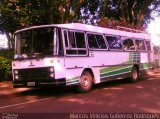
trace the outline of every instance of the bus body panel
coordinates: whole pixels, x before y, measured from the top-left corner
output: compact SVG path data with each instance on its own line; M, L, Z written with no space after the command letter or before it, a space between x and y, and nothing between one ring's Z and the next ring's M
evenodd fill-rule
M94 75L94 83L100 83L100 67L96 67L92 66L93 65L89 63L92 61L92 58L88 57L84 57L80 59L79 57L68 57L65 59L66 75L66 80L67 84L65 85L68 85L75 84L73 83L74 81L76 85L77 83L78 85L80 78L80 77L83 71L87 68L91 69Z
M94 82L97 83L115 79L115 78L120 79L126 78L126 77L130 76L130 74L132 70L134 64L142 64L141 69L142 70L150 68L148 65L144 65L147 64L148 64L148 54L145 52L140 53L134 52L126 52L110 51L92 51L89 53L89 57L85 57L81 58L77 57L67 57L65 60L65 66L67 67L66 72L66 79L69 83L78 84L79 82L80 77L82 73L85 68L91 68L95 77L94 78Z

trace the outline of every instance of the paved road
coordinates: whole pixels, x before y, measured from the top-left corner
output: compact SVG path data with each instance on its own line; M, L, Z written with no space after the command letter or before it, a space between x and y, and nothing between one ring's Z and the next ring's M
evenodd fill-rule
M67 88L43 90L41 89L29 89L25 88L17 89L13 89L12 87L5 85L0 85L0 112L3 113L7 112L14 113L72 113L107 113L105 112L114 113L131 113L135 112L152 113L160 113L160 69L156 69L149 72L145 77L141 78L141 80L136 83L130 83L126 80L122 80L109 82L95 86L91 92L83 94L78 94L74 88Z

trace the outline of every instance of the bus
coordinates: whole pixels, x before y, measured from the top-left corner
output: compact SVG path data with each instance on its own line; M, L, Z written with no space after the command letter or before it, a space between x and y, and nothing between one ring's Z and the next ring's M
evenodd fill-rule
M22 29L15 32L15 50L14 59L12 63L13 85L14 88L27 87L35 87L70 86L76 86L79 92L87 92L92 89L93 85L104 82L114 80L127 78L132 82L136 82L140 76L153 66L153 51L150 35L146 33L140 32L136 32L132 30L116 29L106 28L95 26L78 23L71 23L67 24L57 24L34 26L27 28Z

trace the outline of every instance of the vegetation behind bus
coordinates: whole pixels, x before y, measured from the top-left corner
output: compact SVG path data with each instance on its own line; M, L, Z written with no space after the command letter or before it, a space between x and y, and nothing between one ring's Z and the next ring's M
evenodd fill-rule
M0 81L8 80L12 80L11 75L11 59L7 59L7 58L1 56L0 59Z
M14 55L13 50L8 49L4 49L2 50L1 48L0 53L0 81L8 80L12 80L11 73L11 61L13 58L13 53Z

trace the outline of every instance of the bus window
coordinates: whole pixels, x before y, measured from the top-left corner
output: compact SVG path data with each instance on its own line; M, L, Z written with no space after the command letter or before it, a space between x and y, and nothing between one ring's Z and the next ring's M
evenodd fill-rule
M123 50L135 50L135 46L133 40L129 38L130 39L125 39L123 42Z
M148 51L151 51L151 48L150 41L146 41L146 46Z
M114 50L121 50L122 49L122 45L121 42L120 37L108 36L106 36L107 41L109 46L109 49Z
M137 46L137 50L146 50L145 45L143 40L135 40L136 46Z
M64 35L66 50L66 54L69 55L86 55L87 53L87 51L86 46L84 33L79 31L80 32L76 31L68 31L68 32L65 30L63 31ZM67 38L67 33L68 33L68 37Z
M57 28L57 39L58 37L57 42L58 55L63 56L61 55L65 55L64 54L63 50L64 52L63 48L62 37L62 33L60 28Z
M106 47L107 49L106 44L104 40L104 37L101 35L95 34L95 37L97 41L99 48L100 49L106 49Z
M96 34L87 34L88 40L89 48L96 49L106 49L106 47L107 49L106 44L104 40L104 37L102 35Z
M86 48L85 42L84 33L80 32L75 32L75 36L76 40L77 48Z
M66 47L70 46L68 45L68 41L67 38L68 40L67 35L67 31L62 32L64 33L65 45Z
M75 37L74 32L70 31L68 31L68 36L69 40L68 38L69 42L69 47L72 48L76 48L76 43L75 39L76 41Z
M97 42L94 34L87 34L88 40L89 48L98 49L99 47L98 48L98 43Z

